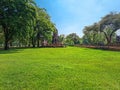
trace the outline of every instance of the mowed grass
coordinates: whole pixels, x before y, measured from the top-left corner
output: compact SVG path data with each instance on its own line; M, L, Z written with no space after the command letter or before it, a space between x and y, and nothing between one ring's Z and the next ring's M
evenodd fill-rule
M107 51L84 48L70 47L69 47L67 48L39 48L31 49L33 48L25 49L13 49L6 51L0 51L0 90L120 90L120 52L111 51Z

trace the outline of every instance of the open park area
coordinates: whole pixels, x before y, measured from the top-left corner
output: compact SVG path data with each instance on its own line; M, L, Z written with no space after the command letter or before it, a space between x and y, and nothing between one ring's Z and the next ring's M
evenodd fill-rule
M65 48L37 48L15 49L11 49L6 51L4 50L0 50L0 90L120 90L120 52L114 51L107 51L94 49L75 47L69 47Z
M120 90L120 0L0 0L0 90Z

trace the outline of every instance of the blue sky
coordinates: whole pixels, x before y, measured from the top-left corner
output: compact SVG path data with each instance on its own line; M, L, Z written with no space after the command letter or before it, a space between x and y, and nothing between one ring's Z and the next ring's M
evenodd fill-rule
M82 37L83 36L83 32L82 31L85 25L86 26L87 26L99 21L101 18L102 17L112 11L118 11L116 12L120 11L120 0L35 0L38 6L44 8L46 8L47 11L51 17L52 21L55 23L57 28L59 32L59 34L63 34L67 35L73 32L78 34L78 35Z

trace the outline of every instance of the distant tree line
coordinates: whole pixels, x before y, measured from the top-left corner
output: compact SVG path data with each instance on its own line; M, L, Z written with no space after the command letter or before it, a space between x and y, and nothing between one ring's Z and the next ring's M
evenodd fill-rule
M53 34L58 31L57 30L54 23L51 21L50 17L47 13L45 9L43 8L38 7L34 1L35 0L1 0L0 3L0 46L3 47L3 45L5 50L10 49L8 48L12 46L21 47L39 47L45 43L50 44L55 42L52 41L53 37L54 39Z
M58 41L62 44L67 46L71 46L78 45L82 43L82 39L79 37L80 36L75 33L71 33L66 36L63 34L59 35L58 37Z
M61 42L62 42L67 45L93 45L98 46L111 45L115 45L120 46L120 13L116 12L114 13L112 12L110 13L105 16L98 22L93 24L94 25L86 26L84 27L83 32L84 33L83 37L80 38L76 33L72 33L66 36L64 35L60 35L59 37ZM119 33L116 32L119 31Z

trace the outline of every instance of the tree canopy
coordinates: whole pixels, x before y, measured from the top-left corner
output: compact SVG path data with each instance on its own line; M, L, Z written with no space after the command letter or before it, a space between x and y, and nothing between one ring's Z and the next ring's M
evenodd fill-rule
M5 50L9 49L9 46L13 44L11 43L16 43L20 45L28 45L30 46L32 44L34 48L36 44L37 41L38 43L38 48L40 45L40 40L42 44L42 41L46 40L50 42L52 38L52 33L56 28L54 24L52 22L49 15L47 13L45 9L36 6L34 0L4 0L0 1L0 2L0 24L1 30L3 34L2 34L0 34L1 37L3 35L4 39L4 48Z
M86 26L83 30L84 34L83 39L84 43L93 45L96 44L94 45L99 44L105 44L109 45L118 41L114 41L116 40L116 34L115 32L120 29L120 13L115 13L111 12L113 13L108 14L102 18L99 22L95 23L94 24L90 26Z
M72 33L66 36L66 44L69 45L73 45L80 44L80 38L76 33Z

